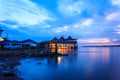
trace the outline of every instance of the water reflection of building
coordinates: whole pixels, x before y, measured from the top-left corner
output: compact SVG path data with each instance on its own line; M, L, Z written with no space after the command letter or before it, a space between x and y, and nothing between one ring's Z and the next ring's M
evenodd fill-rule
M76 60L77 55L76 57L77 50L76 52L76 50L72 50L70 51L68 56L57 56L51 57L47 57L48 63L48 65L56 67L58 67L58 65L61 65L62 63L66 63L62 65L64 65L68 64L75 60Z
M64 56L55 56L53 57L48 57L47 59L48 65L54 67L58 67L59 63L60 65L61 63L64 59Z
M59 39L56 38L56 36L53 40L47 41L45 43L45 41L38 44L38 46L40 49L44 49L49 50L52 52L59 53L63 53L63 54L67 52L72 49L76 49L77 47L77 40L73 38L70 36L69 35L67 39L64 39L64 37L62 37Z
M58 63L58 59L57 58L59 57L56 56L54 57L49 57L47 58L48 62L48 65L51 66L57 67Z
M74 55L70 55L72 56L61 56L49 57L47 58L48 62L48 65L56 67L59 67L57 66L63 63L67 63L63 65L65 65L71 63L72 60L73 62L76 58L76 56Z

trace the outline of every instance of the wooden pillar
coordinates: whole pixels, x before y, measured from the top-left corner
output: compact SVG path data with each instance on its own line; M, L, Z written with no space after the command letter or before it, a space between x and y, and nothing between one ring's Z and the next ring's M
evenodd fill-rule
M4 44L1 45L1 50L5 49L4 48Z
M73 44L75 45L75 48L77 48L77 43Z
M51 42L47 45L49 45L49 51L51 51Z
M66 43L65 42L63 46L64 46L64 50L66 48L66 44L65 46Z
M55 52L57 55L58 51L57 40L56 42L55 40Z
M0 49L1 51L1 47L2 47L0 44Z
M74 43L74 50L76 47L76 43Z
M29 48L29 54L31 54L31 46L32 45L28 44Z

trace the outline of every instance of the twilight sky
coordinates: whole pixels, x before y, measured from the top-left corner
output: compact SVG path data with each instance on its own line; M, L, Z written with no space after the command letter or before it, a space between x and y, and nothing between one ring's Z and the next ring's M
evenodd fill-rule
M56 37L64 36L65 38L70 35L75 38L79 39L80 42L113 42L119 40L120 34L120 0L0 0L0 24L1 28L5 30L3 34L3 36L5 36L7 32L9 36L9 39L20 40L28 39L29 38L37 41L48 40L53 38Z

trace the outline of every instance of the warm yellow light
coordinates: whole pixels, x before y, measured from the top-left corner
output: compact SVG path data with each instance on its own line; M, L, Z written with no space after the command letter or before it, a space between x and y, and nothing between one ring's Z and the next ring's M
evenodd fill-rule
M4 41L4 38L0 38L0 41Z
M62 59L62 57L58 57L57 60L59 65L61 63Z
M61 49L58 49L59 52Z

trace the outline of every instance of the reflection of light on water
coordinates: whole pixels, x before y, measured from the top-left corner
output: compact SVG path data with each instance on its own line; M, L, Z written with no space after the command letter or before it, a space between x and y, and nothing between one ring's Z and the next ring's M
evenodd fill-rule
M28 80L50 80L54 79L55 80L59 80L61 76L62 79L61 80L81 80L86 80L91 79L96 80L100 79L101 80L109 79L114 80L120 80L120 75L119 77L120 71L120 58L119 60L120 54L119 55L120 49L120 47L100 47L83 47L83 50L82 48L78 48L82 51L80 52L78 52L77 56L73 57L74 58L69 58L69 56L60 56L50 57L43 59L45 58L30 59L30 57L28 61L23 60L20 65L16 66L19 68L14 68L20 72L21 72L20 77L23 76L23 79ZM40 62L43 64L38 64L36 63ZM77 79L78 78L80 79Z
M90 48L90 52L91 52L93 53L89 55L92 57L90 58L95 59L97 55L96 53L97 49L95 48Z
M96 59L97 58L101 58L105 61L109 61L110 53L110 49L108 48L90 48L90 54L91 52L90 56L92 60Z
M110 52L109 48L103 48L102 51L102 58L107 61L109 61L110 53Z
M57 63L60 64L63 58L61 57L57 57Z

